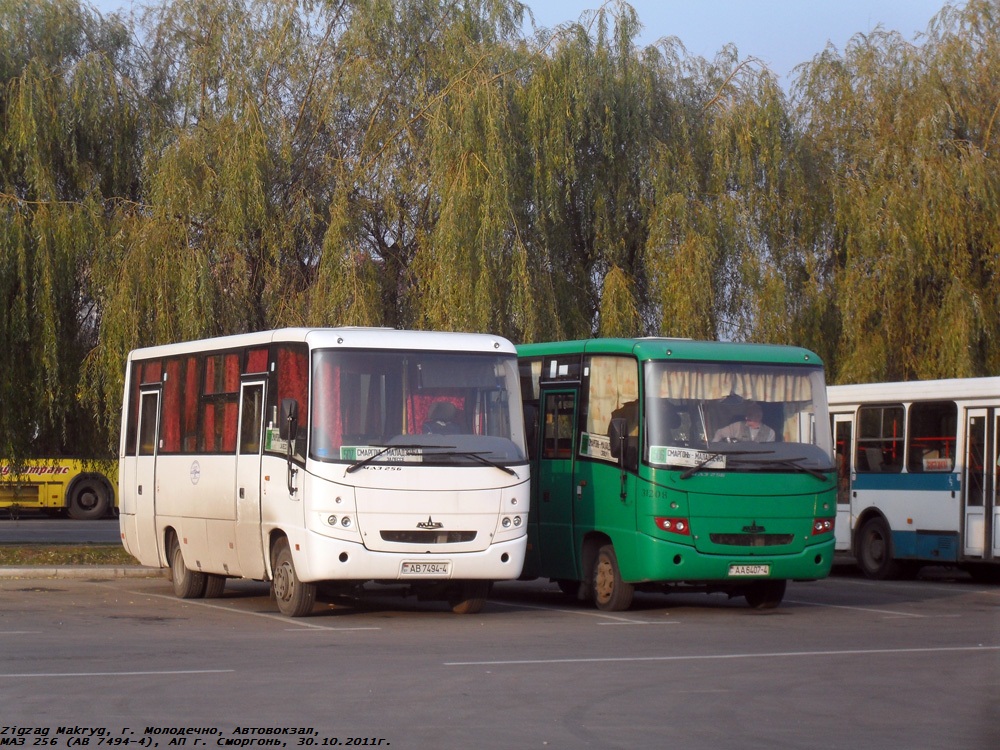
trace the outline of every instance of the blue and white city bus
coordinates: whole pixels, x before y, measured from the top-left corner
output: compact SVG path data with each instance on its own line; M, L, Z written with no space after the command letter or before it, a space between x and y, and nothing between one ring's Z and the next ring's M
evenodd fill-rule
M960 565L978 577L995 578L1000 572L1000 503L997 496L1000 425L1000 377L829 386L828 393L839 474L836 550L853 554L864 574L879 579L913 574L924 564Z

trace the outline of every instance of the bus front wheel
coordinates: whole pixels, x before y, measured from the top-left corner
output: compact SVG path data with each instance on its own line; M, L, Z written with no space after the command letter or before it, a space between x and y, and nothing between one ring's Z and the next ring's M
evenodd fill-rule
M448 602L453 612L457 614L476 614L481 611L488 597L491 587L491 582L483 580L469 580L459 584Z
M290 617L300 617L310 614L314 606L317 589L315 584L301 582L297 576L287 539L281 538L275 545L272 555L272 591L279 610L284 615Z
M873 517L864 523L858 536L856 557L859 566L864 575L870 579L879 580L885 580L893 578L899 575L900 567L899 563L893 559L893 553L890 529L885 520L880 517Z
M206 588L206 574L188 569L184 561L181 548L177 539L173 536L169 561L172 584L176 596L183 599L199 598L203 596Z
M72 486L68 500L68 506L67 510L69 517L75 520L93 520L102 518L107 514L110 504L110 499L108 489L101 480L94 477L87 477L78 481Z
M593 599L597 608L603 611L623 611L628 609L633 601L634 587L630 584L622 580L613 545L605 545L599 549L594 565L592 580Z
M787 585L787 580L765 580L750 584L744 595L749 606L755 609L773 609L780 605L785 593Z

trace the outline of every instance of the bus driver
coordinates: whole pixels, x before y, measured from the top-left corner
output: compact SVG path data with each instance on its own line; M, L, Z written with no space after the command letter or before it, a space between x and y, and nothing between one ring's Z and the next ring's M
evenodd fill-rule
M745 420L734 422L718 430L714 437L714 442L772 442L776 439L774 430L762 422L763 410L757 402L748 402L744 412Z

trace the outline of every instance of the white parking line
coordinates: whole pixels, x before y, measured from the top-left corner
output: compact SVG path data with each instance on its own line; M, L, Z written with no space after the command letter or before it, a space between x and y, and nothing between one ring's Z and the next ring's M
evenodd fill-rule
M896 617L923 619L927 618L927 615L903 612L894 610L887 610L863 607L844 605L836 605L818 602L786 599L784 602L802 605L823 608L840 609L881 614Z
M237 671L230 669L218 670L172 670L150 671L104 672L53 673L16 673L0 674L0 679L11 678L64 678L69 677L86 678L111 676L115 677L126 676L186 675L231 673Z
M611 614L594 610L570 610L565 608L504 602L491 599L489 603L518 609L530 609L609 620L612 622L601 622L600 625L641 625L680 624L680 621L657 621L639 620L629 617Z
M364 630L381 630L381 627L332 627L298 619L292 619L276 613L255 612L233 607L222 606L202 600L190 599L182 599L172 596L142 591L127 591L133 595L163 599L171 602L192 605L234 613L275 620L287 625L292 625L296 627L285 627L286 631L302 631L313 630L318 631L341 632Z
M924 653L968 652L991 652L1000 651L1000 645L954 647L846 650L752 653L692 655L678 656L570 658L556 659L489 661L445 662L443 666L494 666L604 663L692 661L776 658L812 658L830 656L885 655Z

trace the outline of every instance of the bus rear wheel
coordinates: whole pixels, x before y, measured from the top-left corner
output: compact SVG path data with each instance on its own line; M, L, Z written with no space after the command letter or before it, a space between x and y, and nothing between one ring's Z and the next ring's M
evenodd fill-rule
M593 583L592 588L595 606L602 611L623 611L628 609L632 603L634 588L631 584L623 581L621 575L613 545L608 544L600 548L594 563L592 578Z
M102 518L107 514L110 504L110 499L108 489L101 480L94 477L87 477L78 481L71 487L67 510L69 517L75 520L93 520Z
M901 568L898 562L894 560L890 530L885 520L880 517L874 517L865 522L860 531L857 540L857 550L856 559L861 570L867 578L877 580L886 580L894 578L899 575Z
M172 537L172 541L169 561L172 584L176 596L183 599L199 598L204 595L207 583L205 574L188 569L184 561L182 550L176 537Z
M287 539L282 538L277 541L272 553L272 591L279 610L284 615L290 617L300 617L310 614L314 606L317 589L315 584L301 582L296 573Z
M213 574L206 574L206 587L203 595L205 599L219 598L223 596L226 583L226 576Z
M779 606L784 596L787 585L787 580L767 580L751 583L744 595L749 606L755 609L772 609Z

